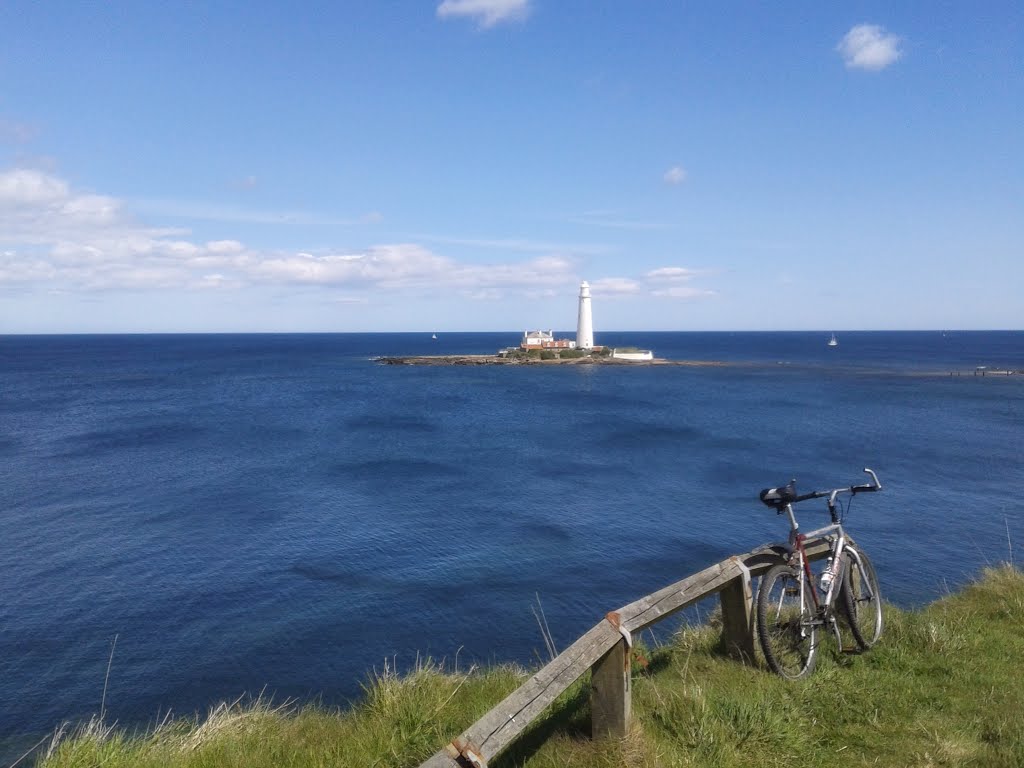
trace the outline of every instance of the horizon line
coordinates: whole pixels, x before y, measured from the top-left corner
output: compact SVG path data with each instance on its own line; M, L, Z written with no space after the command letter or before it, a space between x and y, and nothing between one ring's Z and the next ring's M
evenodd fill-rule
M288 331L261 330L257 331L212 330L206 331L48 331L0 332L0 337L61 336L198 336L229 335L240 336L277 335L417 335L440 334L474 334L485 335L508 334L522 335L522 330L489 330L485 331L451 330L355 331L322 330ZM657 330L651 329L639 330L617 329L602 330L599 334L636 333L790 333L794 334L867 333L1013 333L1024 332L1022 328L891 328L887 329L847 329L835 331L820 329L749 329ZM573 331L567 330L563 332L571 335Z

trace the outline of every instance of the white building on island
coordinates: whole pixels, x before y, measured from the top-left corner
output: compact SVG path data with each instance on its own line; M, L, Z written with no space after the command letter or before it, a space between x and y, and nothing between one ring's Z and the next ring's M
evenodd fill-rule
M527 350L534 349L571 349L576 347L576 342L568 339L555 339L552 330L536 330L532 331L524 331L523 338L520 347Z
M650 361L654 359L653 351L649 350L623 350L613 349L611 355L612 359L618 359L632 361Z

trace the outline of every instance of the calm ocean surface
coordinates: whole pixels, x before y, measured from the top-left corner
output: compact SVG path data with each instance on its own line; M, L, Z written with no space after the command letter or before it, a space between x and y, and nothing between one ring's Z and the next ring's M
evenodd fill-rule
M0 337L0 757L5 764L61 721L83 719L99 710L111 642L117 636L106 701L109 720L145 725L169 709L185 715L249 691L340 704L355 696L371 667L414 664L417 653L461 662L533 661L544 648L530 605L539 594L557 645L564 647L609 611L729 555L786 535L784 522L756 500L760 488L795 478L803 491L863 481L862 467L875 468L886 489L855 500L846 522L874 559L889 600L909 605L928 601L963 582L985 564L1007 558L1009 532L1018 560L1024 558L1024 375L975 377L975 365L1024 370L1024 332L843 332L837 349L827 349L826 333L599 333L599 343L652 347L660 357L734 362L725 367L414 367L377 365L376 354L485 353L518 341L518 334L377 334ZM828 516L809 502L797 509L807 528Z

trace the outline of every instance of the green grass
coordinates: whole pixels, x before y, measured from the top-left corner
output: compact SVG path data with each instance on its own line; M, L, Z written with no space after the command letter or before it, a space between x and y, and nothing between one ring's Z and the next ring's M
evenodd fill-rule
M577 682L508 752L490 763L493 767L594 768L617 766L701 766L749 768L802 765L881 766L1024 766L1024 685L1019 678L1024 659L1024 573L1009 567L992 568L961 591L915 612L886 608L886 631L877 647L864 655L840 655L826 642L814 676L796 684L730 660L719 652L717 631L711 626L684 629L670 645L644 652L650 663L635 674L633 693L634 729L624 741L589 741L588 681ZM42 768L149 766L162 768L372 766L416 766L518 686L526 674L507 666L469 674L451 674L429 661L403 679L387 671L368 682L362 702L343 713L315 707L275 707L263 700L219 706L207 718L171 721L146 734L132 736L96 723L57 740L37 763Z

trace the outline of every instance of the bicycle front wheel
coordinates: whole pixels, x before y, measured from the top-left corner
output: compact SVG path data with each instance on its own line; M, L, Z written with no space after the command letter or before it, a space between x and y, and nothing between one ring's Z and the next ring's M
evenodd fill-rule
M840 600L848 619L853 636L862 650L870 649L878 640L883 630L882 599L876 573L868 556L862 550L844 553L845 565Z
M818 646L817 627L811 602L811 587L802 571L781 564L772 567L761 579L757 601L757 628L761 646L768 666L776 673L788 679L800 679L810 674L814 668Z

